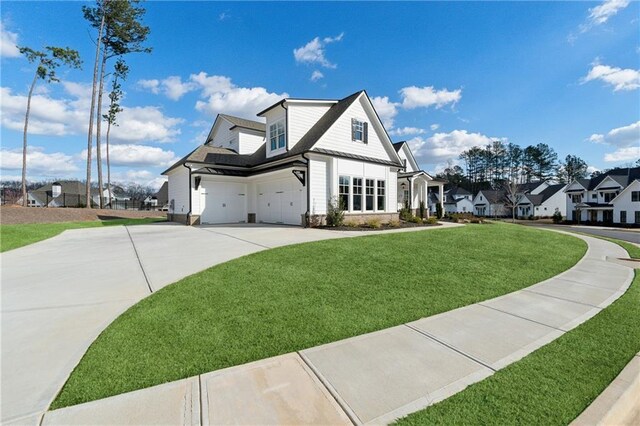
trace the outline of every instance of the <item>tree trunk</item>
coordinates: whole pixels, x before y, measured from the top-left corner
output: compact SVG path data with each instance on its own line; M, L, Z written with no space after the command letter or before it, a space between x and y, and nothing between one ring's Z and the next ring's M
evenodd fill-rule
M23 206L28 207L28 202L26 186L26 174L27 152L27 137L28 123L30 111L32 94L37 80L38 74L36 69L36 73L29 91L27 103L27 107L25 116L25 120L23 138L23 148L22 181L22 188Z
M111 207L111 201L112 203L111 197L110 164L109 147L110 133L111 125L111 121L109 120L107 125L106 140L106 154L107 176L108 199L108 203Z
M102 161L101 152L101 143L102 101L104 86L105 69L107 58L106 51L103 51L100 74L98 94L97 110L96 117L97 115L96 132L96 156L98 180L99 206L100 209L104 208L103 198L102 194L103 188Z
M88 133L87 154L87 165L86 188L86 208L91 208L91 182L92 150L93 145L92 141L93 133L93 126L96 96L96 88L98 76L98 68L101 49L100 50L103 28L104 30L105 16L104 4L102 7L102 14L101 23L96 43L96 51L93 74L92 95L91 101Z

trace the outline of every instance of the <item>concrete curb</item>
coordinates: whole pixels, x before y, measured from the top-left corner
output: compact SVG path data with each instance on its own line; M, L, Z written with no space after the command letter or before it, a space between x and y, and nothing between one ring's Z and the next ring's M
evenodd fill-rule
M635 425L640 424L640 353L634 357L614 380L571 424L571 426L604 425Z

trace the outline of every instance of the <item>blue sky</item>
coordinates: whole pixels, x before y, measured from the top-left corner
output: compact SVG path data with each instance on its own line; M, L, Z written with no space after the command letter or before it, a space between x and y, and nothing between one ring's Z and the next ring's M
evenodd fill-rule
M112 159L114 180L159 185L161 170L202 143L218 111L255 119L255 113L283 97L340 98L366 88L394 140L410 140L422 166L430 172L441 169L464 149L499 138L525 146L542 142L551 145L563 159L567 154L579 155L595 170L628 164L640 156L640 3L621 0L599 2L281 3L147 2L145 22L152 29L148 42L154 53L128 55L131 72L124 85L125 97L119 127L113 131ZM82 71L60 70L61 84L38 83L31 118L29 172L31 179L83 177L93 52L92 31L82 17L81 2L2 2L1 18L1 174L4 179L19 176L21 139L27 90L35 69L16 53L15 44L39 48L46 45L69 46L78 50L85 62Z

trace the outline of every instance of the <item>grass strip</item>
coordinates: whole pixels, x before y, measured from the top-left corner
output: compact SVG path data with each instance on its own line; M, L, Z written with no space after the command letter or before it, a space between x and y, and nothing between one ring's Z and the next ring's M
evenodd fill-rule
M586 322L545 346L482 381L443 401L397 421L398 425L449 424L513 425L522 424L566 425L578 416L616 377L640 349L640 274L636 271L635 279L627 292L611 305ZM628 249L637 247L622 241L605 238Z
M9 225L0 225L0 252L3 252L21 247L56 236L66 230L121 225L137 225L165 221L165 218L124 218L122 219L114 219L94 221L61 222L55 223L15 224Z
M586 244L575 237L507 224L492 224L321 241L267 250L225 263L188 277L153 294L128 310L106 329L91 346L53 403L53 409L114 395L310 347L394 326L499 296L540 282L573 266L586 252Z

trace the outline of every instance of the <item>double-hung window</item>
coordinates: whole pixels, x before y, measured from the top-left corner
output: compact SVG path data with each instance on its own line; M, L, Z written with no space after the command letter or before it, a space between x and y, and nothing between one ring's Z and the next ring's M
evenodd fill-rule
M582 202L582 194L572 194L571 197L572 201L574 204L578 204L578 203Z
M365 207L366 211L374 211L375 189L375 179L366 179L365 182L366 183L365 188Z
M285 146L285 133L284 120L277 121L279 122L271 124L269 128L270 142L270 148L272 152L279 149L283 149Z
M349 211L350 203L349 205L350 191L350 178L347 176L339 176L339 206L342 210Z
M620 212L620 223L626 223L627 221L627 212L623 210L621 211Z
M359 178L353 177L353 211L362 211L363 178Z
M359 141L364 143L368 143L368 125L366 122L353 118L351 121L352 130L351 135L352 133L352 141Z
M631 201L634 202L640 202L640 191L632 191L631 194Z
M385 181L377 181L377 209L378 211L382 211L386 210L385 207Z
M640 224L640 211L635 211L635 215L634 219L635 224Z

